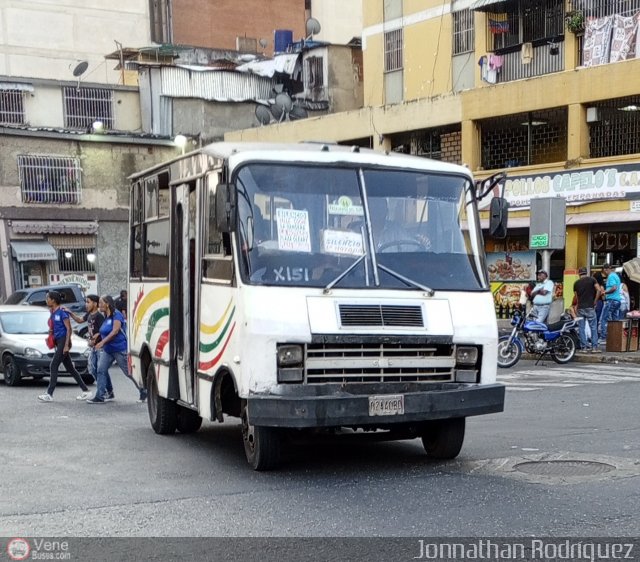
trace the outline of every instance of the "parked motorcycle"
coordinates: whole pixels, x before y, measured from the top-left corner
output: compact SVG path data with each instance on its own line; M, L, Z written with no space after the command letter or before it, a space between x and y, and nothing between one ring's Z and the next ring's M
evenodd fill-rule
M513 328L510 334L501 336L498 343L498 367L508 368L516 364L520 359L524 351L538 355L537 364L548 352L556 363L563 364L572 360L575 355L578 344L578 322L583 319L574 319L569 315L563 315L560 321L550 325L538 321L535 317L528 316L517 310L513 315L511 322Z

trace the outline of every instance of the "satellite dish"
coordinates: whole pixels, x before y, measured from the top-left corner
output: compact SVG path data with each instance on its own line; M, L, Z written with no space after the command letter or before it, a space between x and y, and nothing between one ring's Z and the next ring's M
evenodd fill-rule
M319 33L321 29L321 26L318 20L312 17L306 21L306 30L307 36L311 36Z
M271 120L271 114L269 110L270 109L263 105L258 105L255 110L255 115L257 119L261 125L268 125Z
M89 65L90 64L86 61L80 61L75 67L73 70L73 76L75 77L79 77L86 72L87 69Z
M267 47L268 45L268 40L263 38L260 38L259 40L259 44L263 49Z
M293 104L291 97L286 93L283 92L278 94L275 99L275 105L280 107L285 113L289 113L291 111Z
M271 105L269 109L274 118L279 122L281 121L284 115L284 113L283 109L279 106L275 104Z
M291 120L304 119L308 117L308 113L306 109L298 105L293 105L289 113L289 117Z

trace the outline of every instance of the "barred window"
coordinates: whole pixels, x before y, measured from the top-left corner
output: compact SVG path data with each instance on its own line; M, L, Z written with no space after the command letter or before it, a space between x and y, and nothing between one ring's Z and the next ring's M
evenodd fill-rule
M156 43L172 43L171 16L171 4L170 0L150 0L150 18L151 40Z
M474 12L470 9L466 9L457 12L453 12L453 54L455 55L474 51Z
M23 91L10 89L0 89L0 123L9 124L21 124L25 123L23 96Z
M314 57L309 57L305 60L304 71L304 84L305 90L307 90L324 86L323 65L323 57L312 56Z
M95 272L95 262L88 259L88 255L95 256L95 247L90 248L66 248L58 249L58 267L60 272Z
M19 155L18 160L18 169L23 203L31 203L52 204L56 203L69 204L81 204L81 171L79 159L70 157L30 155Z
M403 29L402 28L384 33L384 38L385 49L384 56L384 71L389 72L402 69L403 67Z
M113 109L113 92L111 89L99 88L88 88L64 87L65 127L72 128L89 129L95 121L100 121L105 129L112 129L114 124Z

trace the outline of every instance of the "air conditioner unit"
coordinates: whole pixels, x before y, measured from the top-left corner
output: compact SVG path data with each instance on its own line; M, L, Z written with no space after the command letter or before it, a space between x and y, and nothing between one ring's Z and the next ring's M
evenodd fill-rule
M28 278L28 282L30 287L37 286L41 286L42 284L42 277L39 275L29 275Z

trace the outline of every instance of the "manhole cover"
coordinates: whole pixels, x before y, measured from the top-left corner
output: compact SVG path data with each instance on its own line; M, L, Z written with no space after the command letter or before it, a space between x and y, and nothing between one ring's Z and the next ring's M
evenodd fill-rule
M569 460L549 460L547 461L535 461L523 462L515 465L514 468L519 471L528 474L544 476L587 476L603 474L617 469L615 466L605 463L591 461Z

